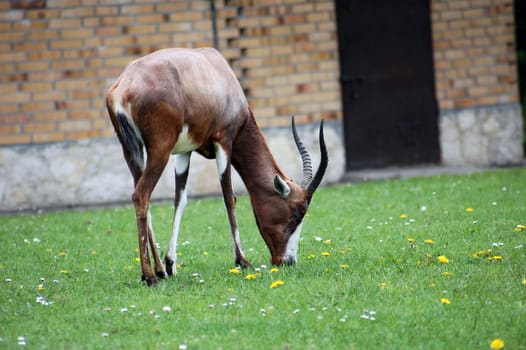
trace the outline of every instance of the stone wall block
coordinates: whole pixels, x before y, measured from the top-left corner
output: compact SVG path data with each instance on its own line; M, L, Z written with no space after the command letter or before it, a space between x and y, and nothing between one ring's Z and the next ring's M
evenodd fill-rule
M130 204L133 191L133 181L123 157L121 147L115 137L111 139L97 139L33 146L0 147L0 211L10 211L85 205L95 205L121 202ZM264 134L275 158L286 174L299 183L302 178L301 160L294 143L290 127L264 129ZM191 159L187 189L190 196L220 194L220 184L215 161L206 159L194 152ZM325 128L325 137L329 155L329 164L323 183L339 182L344 173L344 153L340 121L329 121ZM172 157L153 193L153 199L173 200L175 187L174 172L174 157ZM318 122L310 125L298 125L298 131L305 145L312 155L313 166L315 170L319 163ZM243 182L237 173L233 170L233 186L236 193L241 194L246 192Z

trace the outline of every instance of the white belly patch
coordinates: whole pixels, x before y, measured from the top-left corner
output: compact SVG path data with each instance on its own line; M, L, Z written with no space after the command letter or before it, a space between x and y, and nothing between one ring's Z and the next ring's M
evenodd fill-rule
M193 141L188 133L189 128L187 124L184 124L181 132L179 135L178 140L174 147L171 154L187 153L193 151L198 147Z

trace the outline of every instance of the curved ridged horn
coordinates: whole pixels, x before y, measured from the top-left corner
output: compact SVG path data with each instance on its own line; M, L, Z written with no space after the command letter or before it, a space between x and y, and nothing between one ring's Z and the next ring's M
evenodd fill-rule
M303 175L303 179L301 185L302 188L305 188L311 181L313 176L312 171L312 162L309 154L299 137L295 125L294 116L292 116L292 130L295 143L300 154L302 159Z
M328 156L326 147L324 139L323 126L323 119L320 124L319 136L320 150L321 157L320 164L316 173L306 189L306 193L311 196L312 196L315 191L321 182L326 170L328 163Z

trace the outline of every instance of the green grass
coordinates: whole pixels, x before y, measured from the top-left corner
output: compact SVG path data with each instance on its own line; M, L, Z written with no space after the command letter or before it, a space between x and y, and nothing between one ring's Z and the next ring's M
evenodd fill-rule
M100 348L177 349L184 345L190 349L489 349L490 339L504 339L506 349L526 349L526 230L520 231L516 225L526 225L526 169L513 169L462 176L450 176L346 185L320 189L314 197L303 231L298 264L271 272L271 266L231 273L233 262L231 242L225 211L221 199L191 200L184 215L179 245L179 274L150 289L140 282L134 213L132 207L0 217L0 348L20 348L17 337L24 337L27 349L95 349ZM237 211L244 248L253 266L269 265L269 253L256 228L248 199L242 196L238 201ZM154 227L163 252L167 247L173 214L171 205L153 205ZM278 279L285 283L274 289L268 287ZM450 262L442 265L437 258L443 254ZM256 274L256 279L246 279L247 274ZM440 298L447 298L451 304L443 304ZM36 301L41 296L48 304Z

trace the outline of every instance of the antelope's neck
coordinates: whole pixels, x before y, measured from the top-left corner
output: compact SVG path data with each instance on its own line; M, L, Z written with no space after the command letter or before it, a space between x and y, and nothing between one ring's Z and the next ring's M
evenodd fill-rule
M285 179L285 176L277 164L270 150L260 129L255 122L253 115L250 115L247 120L244 126L239 132L234 143L232 153L232 164L243 180L251 197L263 198L260 195L264 194L271 195L275 194L273 183L275 174L278 174Z

